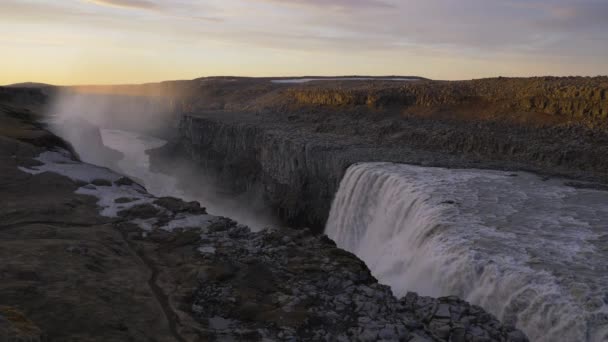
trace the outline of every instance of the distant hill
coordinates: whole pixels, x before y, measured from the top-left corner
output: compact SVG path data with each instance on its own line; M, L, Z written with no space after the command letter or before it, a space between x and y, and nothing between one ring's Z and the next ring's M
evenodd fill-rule
M50 84L31 82L25 82L21 83L17 83L5 86L5 87L18 88L42 88L57 87L55 86Z

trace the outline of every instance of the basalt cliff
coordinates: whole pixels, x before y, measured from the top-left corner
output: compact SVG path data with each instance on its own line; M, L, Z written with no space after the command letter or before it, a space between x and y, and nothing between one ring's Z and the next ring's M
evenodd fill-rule
M357 162L386 161L432 166L532 171L548 177L559 176L573 178L572 186L601 187L608 179L608 78L559 78L549 77L518 79L501 78L451 82L419 79L405 82L378 80L323 80L299 83L295 80L279 83L274 80L224 77L201 79L173 85L182 89L174 107L180 120L174 123L179 131L172 144L152 154L155 166L161 169L180 158L195 160L205 173L215 174L218 181L229 185L236 194L254 190L263 196L263 201L291 226L311 227L319 232L323 229L334 193L347 167Z

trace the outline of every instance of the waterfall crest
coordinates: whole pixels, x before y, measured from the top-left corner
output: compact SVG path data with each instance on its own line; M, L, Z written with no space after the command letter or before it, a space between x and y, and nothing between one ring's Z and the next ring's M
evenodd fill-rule
M477 170L453 170L386 163L366 163L352 165L347 171L336 194L325 231L339 246L356 254L363 259L380 282L390 285L397 296L413 291L432 296L457 295L490 311L506 323L516 325L534 341L606 341L608 337L608 192L566 186L562 180L544 180L533 174Z

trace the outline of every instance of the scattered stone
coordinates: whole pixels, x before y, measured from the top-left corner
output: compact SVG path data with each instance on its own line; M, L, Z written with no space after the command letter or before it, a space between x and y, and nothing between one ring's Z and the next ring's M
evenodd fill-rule
M213 227L201 230L198 250L205 266L198 274L198 284L194 294L191 310L200 322L209 322L210 329L219 330L227 325L215 323L230 322L230 331L236 328L251 331L258 331L262 337L271 340L284 340L292 337L297 341L378 341L449 341L471 341L486 338L490 341L516 341L522 334L515 329L503 326L492 316L455 297L436 298L422 297L410 292L400 300L394 297L389 287L378 284L365 265L353 254L338 249L323 236L306 234L293 230L251 232L241 226L219 221ZM463 317L472 315L481 324L473 326L460 322L460 316L455 313L464 313ZM223 329L226 338L238 339L238 334Z

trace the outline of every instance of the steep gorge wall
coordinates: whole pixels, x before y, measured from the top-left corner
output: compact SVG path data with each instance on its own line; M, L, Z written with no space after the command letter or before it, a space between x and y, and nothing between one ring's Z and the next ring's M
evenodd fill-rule
M532 171L554 176L566 176L582 180L608 182L608 97L608 78L549 78L509 79L502 78L455 82L427 81L404 82L338 81L290 85L275 84L266 79L217 78L193 81L180 125L179 146L169 153L184 152L187 158L196 160L206 173L214 174L236 192L255 191L262 194L265 202L291 226L310 226L318 230L323 228L333 196L346 169L354 163L379 161L459 168L479 168Z
M319 230L323 229L333 197L346 169L354 163L379 161L462 168L481 168L537 171L545 174L606 181L608 162L604 157L607 150L606 143L589 143L582 140L566 141L572 136L578 137L579 132L571 132L558 139L554 131L538 133L533 130L514 131L506 135L499 134L504 127L477 127L477 134L470 134L473 127L434 123L427 127L415 120L410 123L411 127L400 127L409 134L393 144L369 143L359 137L327 133L316 133L314 127L308 123L290 123L270 120L254 115L241 114L232 116L227 113L210 113L205 115L185 115L180 124L180 138L178 146L164 155L185 153L186 157L195 160L205 173L215 175L222 184L227 184L237 193L252 191L260 192L266 205L274 209L277 215L291 226L306 226ZM152 160L157 165L167 163L154 158L154 154ZM367 126L368 134L377 128ZM422 131L411 133L413 129L422 127ZM548 141L551 136L557 138Z
M262 123L190 116L185 116L180 124L181 140L175 151L165 151L165 155L181 152L198 163L206 173L215 175L222 184L227 184L236 192L261 191L266 205L274 209L277 215L289 225L299 227L306 226L321 232L329 213L331 202L346 169L354 163L362 161L419 161L412 151L405 149L390 149L383 147L372 147L362 144L353 144L340 138L332 138L321 134L316 135L303 131L298 127L281 124ZM152 154L152 161L157 165L162 163Z
M354 151L346 152L344 148L298 138L297 133L292 135L288 132L267 130L254 124L240 123L229 123L202 118L186 117L181 123L182 141L182 149L206 170L218 176L223 184L229 184L238 192L244 192L262 185L263 198L288 224L298 226L307 225L321 229L328 214L331 201L343 172L356 158L352 156Z

